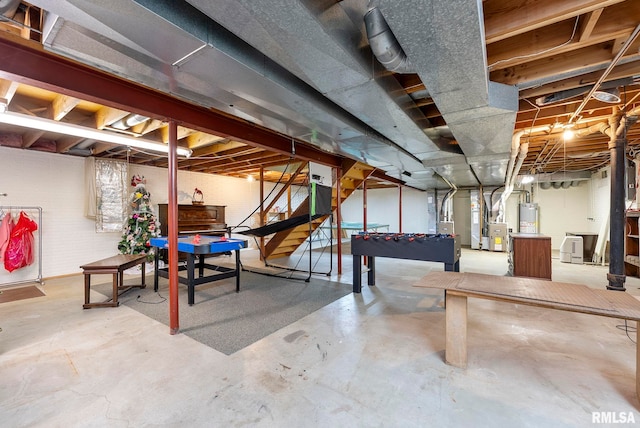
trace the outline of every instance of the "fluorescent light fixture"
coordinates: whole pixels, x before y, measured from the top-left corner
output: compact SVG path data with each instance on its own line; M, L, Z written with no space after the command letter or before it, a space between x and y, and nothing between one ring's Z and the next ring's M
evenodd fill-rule
M0 97L0 113L3 113L7 111L8 107L8 100Z
M6 111L0 115L0 123L24 127L63 134L92 139L104 142L158 152L169 153L169 146L164 144L148 140L121 135L62 122L31 116ZM193 152L189 149L178 147L176 151L179 156L190 157Z

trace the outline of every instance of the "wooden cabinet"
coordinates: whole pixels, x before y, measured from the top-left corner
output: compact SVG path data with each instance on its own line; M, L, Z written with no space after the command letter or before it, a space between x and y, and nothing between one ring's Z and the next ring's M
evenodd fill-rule
M625 234L624 257L625 275L640 277L640 264L639 241L640 237L639 232L639 227L640 211L629 211L626 213L625 224Z
M530 277L547 279L551 280L551 238L541 234L533 234L511 233L509 239L509 273L515 277Z
M209 205L178 205L178 234L192 234L196 233L205 234L223 235L226 231L225 214L225 206ZM168 208L168 204L159 204L159 211L160 231L162 236L167 236Z

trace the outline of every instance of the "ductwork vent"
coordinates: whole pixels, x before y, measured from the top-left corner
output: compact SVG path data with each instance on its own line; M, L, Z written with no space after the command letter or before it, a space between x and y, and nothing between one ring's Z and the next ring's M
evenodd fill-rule
M0 15L12 19L15 15L21 2L20 0L0 0Z
M398 41L392 32L379 9L375 6L365 14L364 18L367 35L372 51L378 60L387 70L399 73L415 73L415 70L409 61L405 53L402 49Z
M547 190L552 188L557 189L567 189L571 187L576 187L580 185L581 180L574 180L570 181L559 181L555 182L545 181L539 183L540 189Z

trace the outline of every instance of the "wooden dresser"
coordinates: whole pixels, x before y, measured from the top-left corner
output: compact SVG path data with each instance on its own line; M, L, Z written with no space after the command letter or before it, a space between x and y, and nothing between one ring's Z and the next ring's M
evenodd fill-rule
M515 277L525 277L542 278L551 280L551 238L541 234L511 233L509 239L509 274Z
M226 233L225 211L225 206L211 205L198 205L178 205L178 234L182 235L200 233L198 234L223 235ZM168 212L168 204L159 204L160 235L167 236Z

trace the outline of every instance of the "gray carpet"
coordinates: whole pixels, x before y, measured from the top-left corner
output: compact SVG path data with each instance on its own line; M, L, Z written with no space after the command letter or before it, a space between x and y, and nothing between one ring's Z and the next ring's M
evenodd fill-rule
M202 343L229 355L292 323L342 297L351 293L351 285L338 283L312 277L310 282L272 277L244 271L241 275L240 292L235 293L235 277L197 286L195 290L195 303L192 307L187 304L187 286L180 283L178 295L180 332ZM168 326L169 322L168 279L160 278L158 294L153 291L153 275L148 275L146 289L132 289L119 296L120 306L125 305ZM107 296L111 296L111 282L93 285L91 289ZM125 284L139 284L139 277L125 280Z

